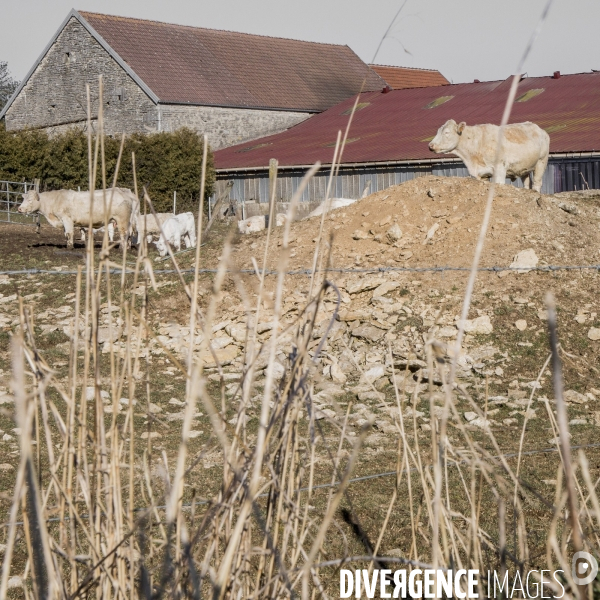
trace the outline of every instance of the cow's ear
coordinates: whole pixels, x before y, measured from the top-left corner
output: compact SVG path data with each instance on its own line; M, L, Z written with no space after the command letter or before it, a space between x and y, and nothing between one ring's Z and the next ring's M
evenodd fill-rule
M457 129L458 134L461 135L463 131L466 126L466 122L462 122L458 124Z

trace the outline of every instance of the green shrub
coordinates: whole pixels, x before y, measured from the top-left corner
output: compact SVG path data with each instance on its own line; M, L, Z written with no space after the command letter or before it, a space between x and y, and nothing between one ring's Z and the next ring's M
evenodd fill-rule
M203 145L201 136L189 129L184 128L171 133L158 133L149 135L135 134L128 138L125 147L126 160L122 166L123 177L119 179L129 185L133 185L131 154L135 151L138 186L146 186L149 195L157 211L166 212L172 209L173 191L177 190L177 212L196 211L198 207ZM213 193L215 178L212 153L208 152L208 160L206 198Z
M48 136L44 133L39 131L24 131L14 135L5 131L4 125L0 123L0 180L21 181L33 181L43 171L49 148Z
M140 196L144 185L158 212L169 212L172 208L173 192L177 190L177 212L196 211L198 206L203 148L202 137L190 129L181 129L174 132L150 134L134 134L126 138L117 184L121 187L134 188L131 152L135 152L137 180ZM23 181L41 180L41 190L70 189L88 189L88 141L85 133L77 129L71 129L62 134L50 137L44 132L32 130L5 132L4 124L0 122L0 180ZM112 184L121 140L116 138L104 137L107 186ZM206 198L213 193L215 178L212 154L209 149L207 175ZM99 161L96 180L96 189L102 186L102 169Z
M88 189L89 182L88 165L88 144L87 137L81 130L71 129L62 134L48 139L48 148L44 162L41 166L39 178L43 190L66 189ZM111 185L119 147L115 139L106 137L105 142L105 158L107 173L107 185ZM99 161L95 186L99 189L102 185L101 166Z

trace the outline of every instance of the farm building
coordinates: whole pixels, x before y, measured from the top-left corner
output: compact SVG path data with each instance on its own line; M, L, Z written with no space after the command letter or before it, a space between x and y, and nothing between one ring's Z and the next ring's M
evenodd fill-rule
M367 191L374 192L425 174L469 176L461 160L451 155L435 155L427 147L440 126L451 118L473 124L500 122L512 78L502 81L484 82L361 93L351 125L339 172L332 187L332 197L359 198ZM533 121L550 133L550 161L544 177L542 192L549 193L589 188L600 189L600 72L564 75L557 72L551 77L525 77L521 79L510 119L512 123ZM331 164L338 131L344 132L356 97L350 98L322 113L281 133L256 140L250 144L237 145L215 153L219 194L229 182L234 182L229 195L236 200L266 202L268 198L268 165L271 158L278 159L280 169L277 190L277 199L290 200L308 166L320 160L323 165ZM330 169L323 168L304 191L303 200L323 200Z
M450 84L450 82L437 70L393 66L372 64L371 68L383 79L391 89L402 89L422 87L432 87Z
M169 131L185 126L207 135L214 149L284 130L356 94L360 89L381 90L387 83L347 46L309 42L176 25L72 10L1 113L7 129L38 128L53 132L76 126L86 127L87 114L86 83L91 86L92 114L96 114L98 106L98 76L103 74L105 132L111 134Z

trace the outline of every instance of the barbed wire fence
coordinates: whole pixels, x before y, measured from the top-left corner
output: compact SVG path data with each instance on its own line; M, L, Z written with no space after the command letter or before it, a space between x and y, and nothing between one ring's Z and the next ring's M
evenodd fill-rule
M376 479L391 477L396 477L398 473L394 470L374 473L349 479L347 484L353 484ZM548 448L535 449L521 452L520 456L532 456L542 454L548 454L560 452L559 447L550 447ZM189 503L183 503L181 508L190 508L210 504L210 500L200 498ZM312 485L311 489L313 490L333 488L340 485L342 481L336 481L328 483ZM576 450L594 448L600 448L600 443L591 443L587 444L570 446L572 450ZM497 460L502 458L507 459L519 457L519 453L512 452L490 457ZM468 460L452 460L448 459L448 466L455 466L468 464ZM45 520L46 523L57 522L61 520L59 517L52 517ZM163 510L167 508L167 505L158 505L153 507L158 510ZM409 469L410 474L420 471L414 467ZM309 487L304 487L297 490L299 492L307 491ZM146 511L148 507L135 509L138 512ZM19 521L14 524L23 527L24 521ZM8 527L9 523L4 523L0 524L0 528ZM432 464L425 465L425 469L432 469ZM269 493L262 493L259 497L267 497ZM81 515L80 518L85 519L89 518L88 515Z
M365 274L372 273L397 272L433 273L442 272L471 272L471 267L436 266L432 267L402 267L380 266L365 268L333 268L327 269L327 273L361 273ZM600 271L600 264L592 265L547 265L532 267L521 267L517 268L501 266L478 267L477 272L493 272L498 273L507 271L516 273L529 272L549 272L587 270ZM34 275L38 274L49 275L76 275L79 271L71 269L64 270L42 269L32 268L34 269L10 270L0 271L0 275ZM226 269L227 274L256 274L255 269ZM309 269L298 269L284 272L288 275L312 275L313 271ZM153 274L175 274L179 272L174 269L153 270ZM220 270L213 268L203 268L198 270L199 273L216 273ZM113 268L108 272L115 275L124 273L122 269ZM278 270L266 270L264 275L279 275ZM179 273L194 273L194 268L180 269ZM134 269L125 269L125 274L134 274Z

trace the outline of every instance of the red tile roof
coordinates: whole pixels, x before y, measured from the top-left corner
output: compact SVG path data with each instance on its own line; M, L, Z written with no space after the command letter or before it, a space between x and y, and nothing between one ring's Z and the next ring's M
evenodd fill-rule
M381 89L386 83L347 46L318 43L169 24L152 21L97 14L82 11L78 12L159 98L161 102L238 107L274 108L304 111L322 111L357 93L365 80L364 90Z
M386 82L393 90L420 87L430 87L451 84L439 71L435 70L421 69L404 67L370 64L371 68L386 81Z
M354 116L343 157L343 163L360 163L408 161L440 157L429 151L428 144L442 124L451 118L471 124L500 123L511 80L398 90L387 93L373 92L361 94L359 108ZM558 79L547 77L525 78L519 84L517 99L512 110L510 122L533 121L550 133L551 153L600 151L600 72L564 75ZM355 98L350 98L325 112L314 116L284 132L214 152L216 169L262 168L267 166L270 158L276 158L282 166L308 165L318 161L331 163L337 132L345 130Z

